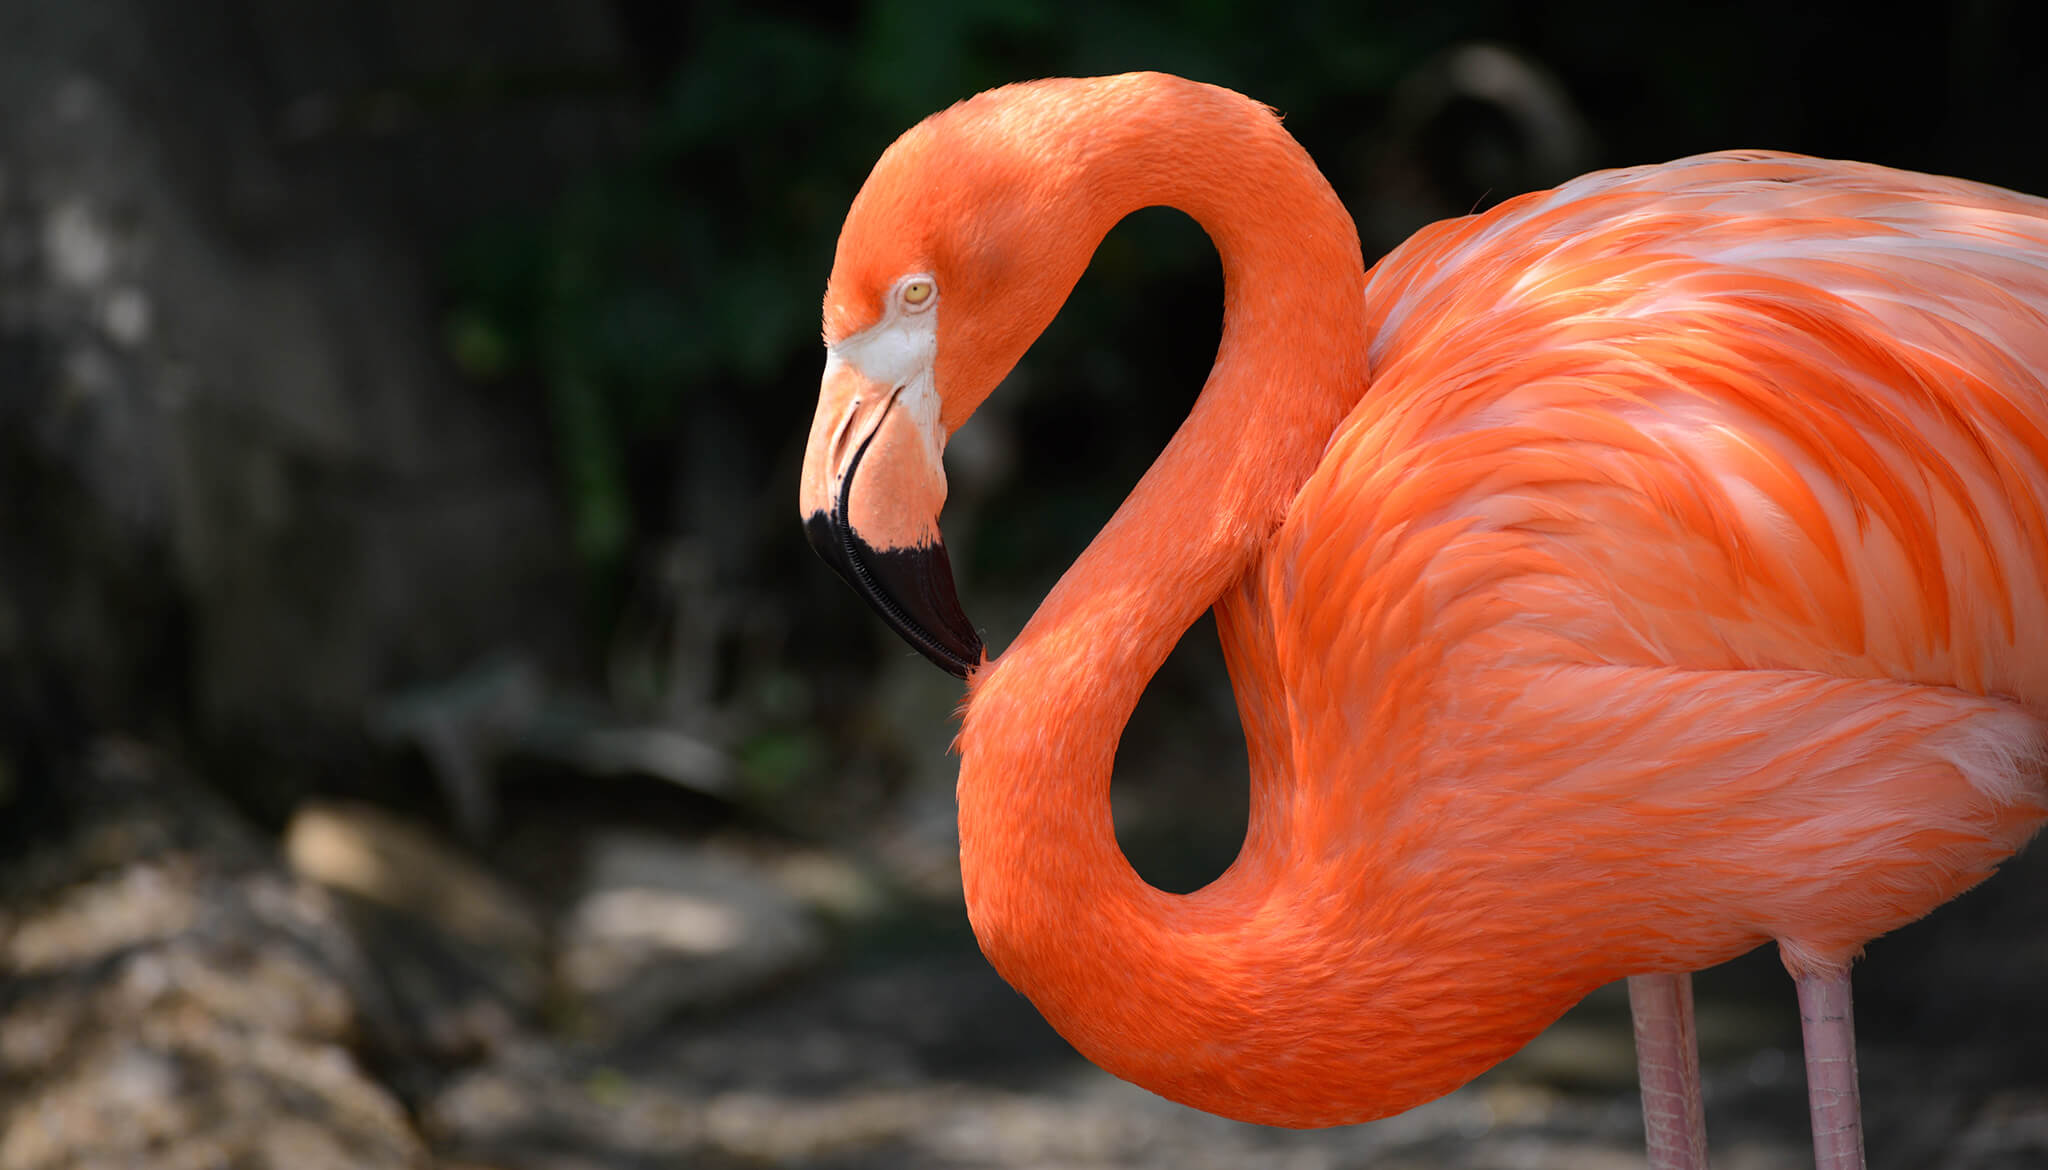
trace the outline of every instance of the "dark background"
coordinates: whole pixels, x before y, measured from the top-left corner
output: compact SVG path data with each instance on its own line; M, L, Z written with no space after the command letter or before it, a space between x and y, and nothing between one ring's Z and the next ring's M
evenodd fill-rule
M1864 7L1452 1L1438 4L869 3L819 15L804 6L635 0L0 1L0 846L10 864L7 1018L44 1018L77 978L101 995L136 946L186 946L169 927L59 961L25 958L32 926L123 872L186 872L198 905L257 871L331 887L366 959L341 985L379 1002L325 1037L394 1102L395 1164L636 1165L643 1155L830 1165L1183 1165L1222 1131L1113 1096L1147 1121L1094 1147L916 1144L905 1128L808 1146L750 1147L708 1113L695 1144L632 1146L609 1110L653 1084L683 1113L757 1084L735 1051L918 1041L896 1081L857 1050L804 1095L805 1107L918 1078L1059 1096L1072 1058L975 964L951 881L949 718L958 688L900 645L804 547L793 501L820 361L816 313L841 216L876 155L917 118L986 87L1030 77L1158 68L1233 87L1278 107L1354 212L1371 260L1421 225L1594 169L1740 146L1850 157L2048 193L2041 7L2011 0L1924 7L1909 21ZM965 604L999 649L1169 436L1214 356L1221 288L1208 242L1178 213L1152 210L1114 231L1063 315L952 449L948 534ZM2011 1136L2045 1124L2039 882L2015 873L1871 956L1863 1018L1881 1165L2048 1165L2048 1149ZM801 898L825 941L709 997L648 1014L703 1075L616 1050L564 1023L614 1010L604 999L563 1007L561 965L607 834L623 826L783 874L791 857L830 862ZM1117 789L1120 833L1148 878L1190 889L1226 865L1242 827L1242 742L1206 624L1157 680L1126 740ZM369 806L503 890L533 920L518 979L471 955L417 960L510 1021L462 1042L403 1043L416 1012L457 1011L394 976L444 888L414 871L351 885L298 848L310 814L363 818ZM1627 1069L1586 1072L1568 1036L1508 1092L1381 1136L1242 1148L1329 1166L1392 1150L1419 1165L1513 1163L1496 1130L1564 1166L1628 1155ZM1728 1031L1717 1111L1742 1165L1794 1164L1801 1140L1796 1055L1777 1019ZM117 1020L50 1054L0 1057L10 1128L42 1115L65 1059L82 1108L125 1084ZM540 1139L451 1119L450 1094L516 1066L502 1084L596 1102ZM1765 955L1706 985L1731 1020L1790 1013L1790 988ZM89 1163L55 1142L0 1145L0 1167ZM219 862L206 830L149 833L193 815L231 825L239 862ZM155 1150L227 1129L218 1117L165 1123ZM204 1064L184 1053L165 1099L192 1100ZM386 821L347 821L375 847ZM129 824L110 854L94 826ZM1613 1046L1615 1004L1591 1026Z

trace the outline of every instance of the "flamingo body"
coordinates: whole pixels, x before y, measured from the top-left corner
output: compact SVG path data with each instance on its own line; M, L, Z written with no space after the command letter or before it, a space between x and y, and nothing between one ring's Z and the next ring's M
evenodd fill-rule
M940 289L962 288L965 322L936 324L939 414L950 434L1055 310L1107 224L1147 202L1175 201L1219 242L1228 289L1224 342L1208 386L1183 430L1014 643L998 660L974 662L960 740L962 865L968 905L983 951L1082 1052L1116 1074L1214 1113L1282 1125L1319 1125L1390 1115L1448 1091L1516 1050L1593 988L1629 974L1694 971L1775 939L1795 974L1842 971L1869 938L1912 920L1984 878L2048 817L2048 203L1973 183L1762 152L1595 174L1425 230L1359 278L1348 217L1264 110L1184 81L1147 75L999 90L935 118L891 149L850 218L828 299L828 341L893 329L878 279L934 271ZM1117 737L1149 676L1204 607L1214 605L1252 760L1248 837L1217 882L1188 896L1149 887L1116 850L1106 797ZM951 267L954 217L976 224L963 237L1000 256L1018 198L1075 241L1046 261L1051 274L992 298L971 266ZM1048 171L1089 177L1088 193L950 186L943 209L921 209L918 181L990 165L984 142L1031 138ZM1255 177L1235 185L1206 153L1238 151ZM1140 140L1144 179L1100 162ZM897 258L901 237L952 241ZM1014 318L986 317L996 302L1027 306Z
M1693 970L1775 937L1795 968L1843 966L1871 936L1919 916L1982 878L2039 824L2048 658L2048 384L2048 205L1975 185L1811 158L1730 153L1599 175L1428 231L1381 262L1370 277L1372 390L1339 429L1223 624L1240 694L1287 697L1284 726L1266 701L1245 704L1275 774L1348 778L1352 818L1320 806L1290 831L1364 845L1349 871L1387 875L1384 841L1417 840L1423 888L1454 869L1460 893L1541 932L1542 907L1599 907L1560 937L1579 947L1596 920L1630 970ZM1571 964L1531 936L1512 947L1522 980ZM1385 895L1412 908L1431 895L1421 887Z

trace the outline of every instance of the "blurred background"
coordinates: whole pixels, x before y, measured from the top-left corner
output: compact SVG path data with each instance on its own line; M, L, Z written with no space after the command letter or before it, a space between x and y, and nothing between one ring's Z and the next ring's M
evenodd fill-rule
M844 7L647 0L0 0L0 1167L426 1167L533 1170L658 1166L985 1167L1631 1167L1642 1158L1624 1000L1603 992L1504 1068L1439 1104L1375 1125L1300 1135L1226 1123L1170 1105L1088 1068L978 958L958 900L947 745L960 689L891 636L804 546L793 504L820 361L816 313L841 215L878 153L920 116L1007 80L1156 68L1234 87L1277 106L1354 211L1371 260L1423 224L1594 169L1740 145L1850 157L2048 192L2041 8L2018 0L1927 6L1910 22L1825 6L1454 0L1428 5L878 0ZM1060 319L951 450L948 536L967 608L999 649L1171 434L1214 356L1221 292L1213 251L1185 217L1155 209L1116 229ZM1873 1165L1980 1169L2048 1165L2048 906L2026 860L1929 921L1871 947L1858 987ZM1157 679L1123 745L1116 798L1120 837L1148 879L1190 890L1226 866L1243 829L1243 745L1206 622ZM1710 1119L1722 1167L1797 1167L1808 1158L1792 986L1765 952L1701 980Z

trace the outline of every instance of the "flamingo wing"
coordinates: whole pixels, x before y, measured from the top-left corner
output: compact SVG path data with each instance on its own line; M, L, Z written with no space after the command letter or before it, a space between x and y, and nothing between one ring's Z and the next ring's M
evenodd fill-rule
M1807 669L1848 677L1897 678L2007 695L2048 714L2048 552L2048 200L1957 181L1789 156L1732 154L1599 174L1424 233L1372 273L1373 388L1341 429L1289 515L1269 566L1298 601L1285 618L1305 641L1358 626L1342 645L1382 654L1421 629L1498 654L1709 669Z
M1259 694L1253 754L1320 781L1292 830L1388 855L1413 840L1429 855L1487 858L1499 883L1536 889L1568 856L1576 876L1682 891L1689 870L1712 914L1649 912L1631 894L1591 900L1631 928L1700 939L1667 970L1704 966L1771 935L1830 962L1975 883L2031 833L2048 806L2039 775L2048 691L2048 348L2048 202L1974 184L1792 156L1739 153L1595 175L1427 230L1379 263L1371 276L1372 388L1335 437L1222 626L1233 674ZM1811 878L1828 898L1800 902L1771 861L1794 846L1834 867ZM1586 856L1609 846L1662 870L1584 867ZM1585 935L1564 931L1543 946L1568 968ZM1750 933L1737 945L1701 925L1712 919Z

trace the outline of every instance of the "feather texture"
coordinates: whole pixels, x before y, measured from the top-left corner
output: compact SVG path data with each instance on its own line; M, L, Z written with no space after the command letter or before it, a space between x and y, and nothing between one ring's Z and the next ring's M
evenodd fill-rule
M1775 939L1795 972L1838 972L1864 943L1981 881L2048 817L2048 203L1977 184L1787 155L1733 152L1598 174L1425 230L1365 273L1344 208L1269 111L1235 94L1157 74L1008 86L929 119L884 154L847 221L826 302L827 336L840 344L876 323L890 282L929 273L940 291L936 378L945 432L967 418L1051 317L1109 224L1155 202L1189 210L1218 244L1227 283L1223 345L1190 419L1004 655L972 672L959 743L962 878L984 953L1076 1047L1116 1074L1203 1109L1272 1124L1318 1125L1383 1117L1455 1088L1514 1051L1594 987L1629 974L1695 970ZM1118 738L1143 688L1189 623L1213 604L1250 749L1252 801L1244 849L1217 882L1184 897L1147 887L1117 849L1107 798Z

